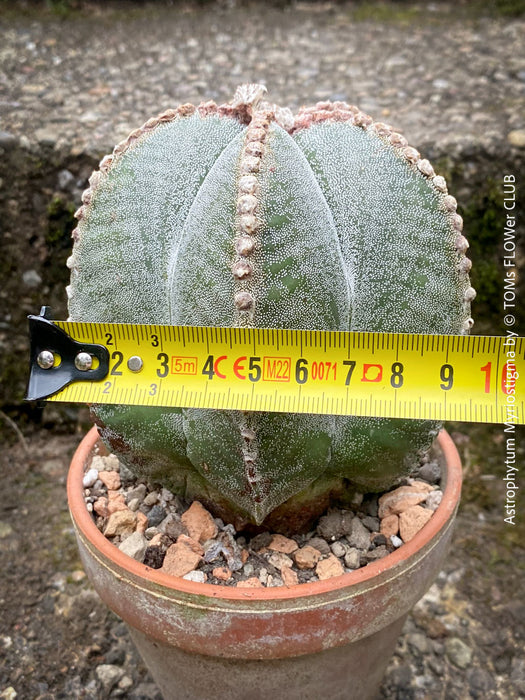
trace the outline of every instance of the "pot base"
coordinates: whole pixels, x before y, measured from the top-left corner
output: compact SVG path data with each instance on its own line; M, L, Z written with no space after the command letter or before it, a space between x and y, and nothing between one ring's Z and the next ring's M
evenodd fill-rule
M187 653L173 646L154 641L138 630L128 625L131 637L164 698L171 700L265 700L271 698L275 700L317 700L324 697L334 700L373 700L376 696L387 665L393 652L407 616L406 614L378 632L351 644L325 650L316 654L268 660L235 660Z

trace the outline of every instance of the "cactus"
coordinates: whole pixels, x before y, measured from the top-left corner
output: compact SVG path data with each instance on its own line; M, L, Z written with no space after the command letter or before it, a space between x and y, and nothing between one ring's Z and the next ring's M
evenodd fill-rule
M240 86L230 104L184 105L150 120L101 161L100 169L92 175L77 216L68 292L70 317L75 321L461 334L471 328L470 303L476 292L470 287L462 220L442 178L399 133L343 102L325 102L293 113L264 101L264 86ZM102 437L137 474L158 481L189 498L196 498L236 525L298 522L319 512L334 498L359 490L381 490L392 485L413 466L420 452L428 447L439 428L435 422L371 418L143 407L97 406L93 409Z

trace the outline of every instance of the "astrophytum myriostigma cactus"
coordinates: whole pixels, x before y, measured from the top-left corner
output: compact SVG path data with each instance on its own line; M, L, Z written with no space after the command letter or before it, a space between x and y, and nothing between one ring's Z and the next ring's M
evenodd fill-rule
M102 161L84 195L70 260L71 284L68 291L71 320L78 321L411 332L463 334L470 328L470 300L475 296L468 279L467 241L462 234L462 220L442 178L401 135L345 103L319 103L296 114L263 101L265 87L250 85L239 88L231 104L185 105L148 121ZM427 421L146 407L96 406L94 411L102 436L135 472L201 501L221 516L237 523L261 523L271 512L275 521L309 515L324 508L331 497L352 489L379 490L391 485L411 468L419 452L429 446L438 426Z

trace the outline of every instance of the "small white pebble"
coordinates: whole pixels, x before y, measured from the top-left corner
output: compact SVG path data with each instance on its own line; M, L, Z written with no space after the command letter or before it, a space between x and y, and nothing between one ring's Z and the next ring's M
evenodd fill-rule
M248 578L254 575L254 565L249 562L248 562L244 565L243 570L243 574Z
M85 474L83 478L83 488L91 488L96 482L98 478L98 469L90 468Z
M440 490L435 490L430 493L427 497L425 501L425 506L431 510L435 511L438 507L441 502L444 493Z
M194 570L183 576L183 579L194 582L205 583L207 579L206 572Z
M403 545L403 540L399 537L397 535L393 535L389 538L394 547L398 548Z

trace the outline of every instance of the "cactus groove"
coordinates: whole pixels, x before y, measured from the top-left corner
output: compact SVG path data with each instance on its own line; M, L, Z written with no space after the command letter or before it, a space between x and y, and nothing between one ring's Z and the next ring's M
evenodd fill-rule
M470 303L476 294L469 283L463 223L444 180L402 135L344 102L323 102L296 114L265 101L264 86L240 86L230 104L184 105L150 120L105 158L93 175L77 215L68 292L71 320L78 321L379 331L464 334L471 328ZM437 424L427 421L186 409L98 406L93 408L102 436L136 473L167 485L188 498L196 498L238 526L272 520L295 523L323 509L331 498L353 490L382 490L404 475L437 433Z

